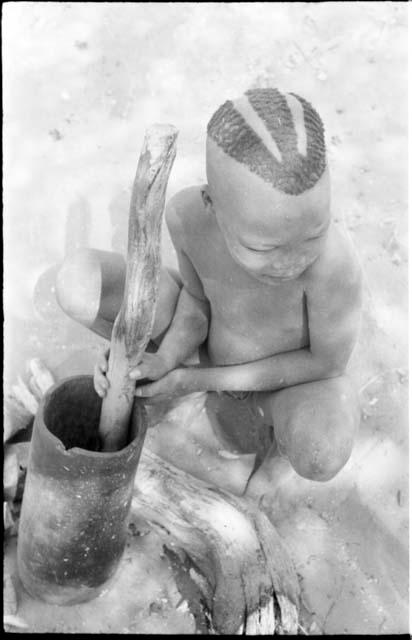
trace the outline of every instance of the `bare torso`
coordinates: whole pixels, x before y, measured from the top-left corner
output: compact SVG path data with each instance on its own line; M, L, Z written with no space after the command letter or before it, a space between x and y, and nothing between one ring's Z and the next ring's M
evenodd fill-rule
M194 187L181 192L175 206L180 223L175 234L180 234L179 243L195 270L202 286L204 296L210 304L210 321L208 337L209 356L213 365L226 365L253 361L280 353L303 348L309 344L309 332L305 292L313 269L309 268L300 278L273 285L264 284L251 276L234 261L228 250L215 217L207 212L203 204L199 187Z

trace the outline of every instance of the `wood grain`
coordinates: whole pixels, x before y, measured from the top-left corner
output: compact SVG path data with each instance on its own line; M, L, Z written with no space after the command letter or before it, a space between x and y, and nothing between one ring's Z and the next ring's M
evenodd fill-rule
M112 451L121 449L127 442L130 417L134 399L135 381L129 379L129 373L140 361L150 338L153 325L160 273L160 256L161 226L167 183L176 153L177 130L170 125L153 125L146 133L133 187L129 218L127 266L125 288L122 305L113 327L107 377L110 383L110 387L103 401L99 427L99 433L103 451Z

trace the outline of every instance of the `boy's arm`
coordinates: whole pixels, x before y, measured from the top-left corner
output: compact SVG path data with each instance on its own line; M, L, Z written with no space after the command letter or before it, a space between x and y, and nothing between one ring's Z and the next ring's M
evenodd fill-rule
M275 390L307 382L339 376L343 374L356 341L359 326L361 306L361 288L359 275L356 268L350 272L343 270L330 279L327 284L318 282L309 287L306 294L310 347L275 355L261 360L240 365L213 368L180 373L184 383L190 391L200 390L257 391L266 391Z
M156 353L145 353L141 362L131 370L129 375L131 379L138 380L146 378L153 380L164 379L175 368L193 354L199 345L203 343L207 336L208 328L209 306L207 301L193 295L185 285L180 291L173 318ZM94 383L96 391L101 397L105 396L110 383L106 376L108 365L108 352L102 355L101 361L96 364L94 375ZM186 275L192 268L188 260L184 268ZM183 256L179 262L181 267L185 260Z
M172 241L176 251L180 274L183 284L179 297L174 316L169 328L162 341L157 353L167 364L169 371L185 361L207 337L209 318L209 304L205 296L202 284L190 260L185 251L185 233L174 203L174 198L167 205L165 217Z
M223 391L271 391L307 382L334 377L343 374L357 337L361 306L361 287L359 273L356 264L345 268L336 269L336 274L327 274L308 285L306 292L310 343L308 348L277 354L267 358L239 365L200 369L193 368L175 370L172 382L180 393L206 390ZM153 395L164 392L155 384L141 395Z
M175 368L193 354L196 349L203 343L207 336L208 328L208 303L192 295L184 285L180 293L175 313L172 321L167 332L164 337L156 354L161 357L167 365L167 369L171 370Z

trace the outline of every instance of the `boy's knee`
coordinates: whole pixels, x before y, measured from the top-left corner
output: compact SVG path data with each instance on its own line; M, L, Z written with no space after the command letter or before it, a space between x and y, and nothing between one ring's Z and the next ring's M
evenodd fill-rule
M99 308L100 301L101 281L100 265L98 264L91 250L80 250L79 251L67 257L62 264L56 276L55 289L56 298L61 308L68 316L86 326L90 326L96 318Z
M80 249L74 253L66 257L57 274L55 285L56 298L63 311L72 319L100 334L110 339L111 325L115 320L122 302L126 272L125 260L121 254L94 249ZM161 270L157 303L152 338L160 336L168 327L173 317L180 291L181 285L178 274L172 273L165 268Z
M308 420L305 425L300 422L293 424L293 418L289 425L291 437L288 442L286 454L293 467L299 475L305 478L322 482L330 480L342 469L347 462L352 452L358 422L356 411L351 412L343 411L326 414L318 413L316 422Z
M327 381L310 384L288 389L278 395L272 404L276 440L280 451L286 456L297 473L304 478L324 482L332 479L346 464L351 454L360 419L359 407L356 395L347 379L343 377Z
M349 458L352 450L352 446L343 446L337 451L332 452L320 446L312 450L302 451L295 453L291 453L289 460L292 466L299 475L304 478L320 482L325 482L333 479L345 465Z

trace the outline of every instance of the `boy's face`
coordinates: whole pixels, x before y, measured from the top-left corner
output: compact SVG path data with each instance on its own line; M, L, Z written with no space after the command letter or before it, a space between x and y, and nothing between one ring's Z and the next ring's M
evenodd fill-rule
M268 284L273 284L298 278L319 256L323 248L330 221L329 198L329 178L327 170L316 185L311 189L297 196L287 194L276 190L241 164L226 156L213 141L208 140L207 157L207 168L208 186L206 198L214 212L228 248L234 260L246 271L258 280Z

